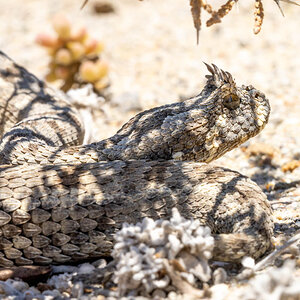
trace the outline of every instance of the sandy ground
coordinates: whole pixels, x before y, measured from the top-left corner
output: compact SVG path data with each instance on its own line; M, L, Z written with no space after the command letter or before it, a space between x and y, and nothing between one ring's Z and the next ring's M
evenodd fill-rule
M227 154L216 162L239 171L255 180L265 191L277 210L277 234L282 231L281 223L285 221L289 233L293 233L300 228L300 190L299 185L300 167L292 172L283 172L280 167L294 159L300 160L300 117L300 34L300 8L282 3L285 14L283 18L274 1L264 1L265 17L261 32L257 35L253 35L254 12L253 1L240 1L230 14L224 18L222 23L208 28L203 26L200 35L199 45L196 45L196 35L190 12L189 1L175 0L145 0L141 2L134 0L111 0L116 12L104 15L97 15L92 11L93 0L81 11L81 1L67 0L27 0L22 3L18 0L0 0L0 49L16 61L41 78L46 73L48 60L45 50L34 43L37 33L51 31L50 19L56 12L63 12L73 20L75 25L85 25L92 36L104 42L105 46L104 57L110 65L110 73L112 100L99 108L99 113L94 111L93 140L97 140L110 136L130 117L140 110L186 98L199 93L205 82L206 68L202 62L214 63L234 76L238 84L251 84L266 94L270 101L272 108L270 122L262 133L243 147ZM279 189L274 188L278 183L290 185ZM212 1L215 8L223 1ZM287 199L291 205L283 204Z

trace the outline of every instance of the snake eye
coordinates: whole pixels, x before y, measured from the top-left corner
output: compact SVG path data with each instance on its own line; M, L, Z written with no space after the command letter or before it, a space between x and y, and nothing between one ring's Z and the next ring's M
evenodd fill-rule
M256 91L255 90L254 96L253 94L254 98L258 99L259 98L265 98L265 96L262 92Z
M240 104L240 98L235 94L230 94L226 96L225 95L224 102L224 106L229 109L232 110L238 108Z

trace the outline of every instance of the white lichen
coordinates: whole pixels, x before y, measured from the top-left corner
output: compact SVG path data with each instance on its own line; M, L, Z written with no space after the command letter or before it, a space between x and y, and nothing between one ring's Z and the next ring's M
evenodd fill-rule
M64 291L70 289L72 285L71 278L72 280L72 275L67 273L63 273L65 274L61 274L53 276L47 281L47 285L48 284L56 289L60 291Z
M93 120L93 112L103 106L105 99L95 93L91 84L88 84L83 87L76 89L71 89L67 92L68 100L77 108L85 129L85 132L83 144L87 144L93 142L93 137L96 134L95 129L91 124L91 120Z
M211 278L211 271L207 261L212 257L212 252L214 245L214 240L208 227L200 226L199 220L187 220L180 215L177 209L173 209L171 220L159 220L155 221L149 218L145 218L142 222L135 225L124 224L122 229L115 236L116 243L112 254L117 263L113 281L118 285L118 296L138 296L136 295L149 296L155 290L157 294L159 290L175 290L179 288L172 281L169 271L171 266L174 271L179 272L182 279L193 285L198 280L205 282Z
M249 283L246 288L241 290L239 294L240 299L250 300L254 299L261 300L286 300L299 299L300 295L300 276L295 276L295 261L287 260L281 268L272 267L266 272L259 274L249 281Z

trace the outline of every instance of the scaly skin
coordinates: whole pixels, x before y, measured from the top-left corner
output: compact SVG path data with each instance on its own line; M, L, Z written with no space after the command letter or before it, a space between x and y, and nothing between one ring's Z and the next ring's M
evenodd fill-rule
M43 163L75 163L94 162L106 160L151 159L151 160L162 159L191 160L201 162L209 162L219 157L259 133L264 127L268 120L270 109L269 103L263 94L251 86L237 87L229 73L209 66L212 75L207 76L209 80L200 95L184 101L151 109L140 113L130 120L112 137L100 142L87 145L66 148L62 146L70 139L72 144L78 134L78 125L74 126L70 121L69 113L73 110L63 102L51 102L47 104L41 103L48 108L42 119L37 113L24 119L4 135L0 148L0 163L4 164ZM225 104L232 99L238 98L239 103L232 102ZM232 109L225 107L232 105ZM63 106L66 110L61 112ZM13 89L12 83L9 89ZM59 119L60 123L53 118Z
M263 94L251 87L237 87L230 74L215 67L207 66L210 72L207 83L200 95L182 102L156 108L140 113L123 126L114 136L106 140L86 146L74 146L82 137L82 130L74 109L25 70L16 65L2 54L1 58L0 105L2 112L3 139L0 144L0 199L1 203L0 224L2 235L0 239L0 264L4 266L34 264L62 263L110 254L113 243L113 235L121 226L123 222L135 223L145 216L156 218L169 218L172 207L177 207L183 216L197 218L212 229L216 239L214 259L228 261L238 261L246 255L258 258L270 247L273 228L272 213L266 197L255 183L238 173L223 168L213 167L201 162L212 161L261 131L268 119L270 109L268 101Z

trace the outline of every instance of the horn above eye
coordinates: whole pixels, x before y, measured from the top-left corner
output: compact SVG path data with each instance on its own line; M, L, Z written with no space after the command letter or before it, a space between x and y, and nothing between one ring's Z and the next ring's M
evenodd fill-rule
M225 107L231 110L238 108L240 104L240 98L235 94L230 94L224 97L224 101L223 102Z

